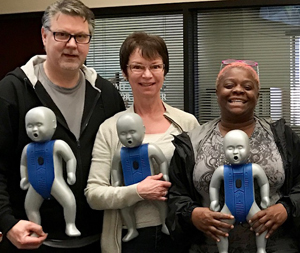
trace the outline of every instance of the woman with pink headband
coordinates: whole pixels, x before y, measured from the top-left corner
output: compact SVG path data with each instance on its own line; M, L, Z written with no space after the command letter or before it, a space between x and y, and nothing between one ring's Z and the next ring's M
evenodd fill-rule
M174 140L175 150L169 169L171 186L168 197L169 212L167 219L167 225L171 235L178 244L179 252L218 253L217 244L221 237L228 237L230 253L238 252L249 253L256 252L256 246L255 237L265 233L267 240L266 252L300 252L298 248L295 225L300 215L300 139L294 131L281 119L275 122L262 118L257 117L254 112L259 96L260 84L258 72L258 64L252 61L236 60L229 59L222 62L222 66L216 81L216 91L217 99L220 109L220 117L208 122L189 132L178 135ZM220 166L226 164L223 146L223 137L230 131L236 129L242 130L248 135L250 143L249 163L255 163L262 167L268 179L270 188L270 206L258 212L249 219L251 221L232 225L224 221L235 219L232 215L210 210L209 184L214 171ZM220 192L220 201L222 207L224 203L224 194ZM259 197L259 187L255 186L255 196ZM257 204L262 201L256 200Z

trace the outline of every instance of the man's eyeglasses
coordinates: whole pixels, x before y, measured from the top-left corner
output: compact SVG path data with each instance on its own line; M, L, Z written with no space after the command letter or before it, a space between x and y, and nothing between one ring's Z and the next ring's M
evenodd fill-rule
M86 44L90 43L90 42L92 35L86 34L77 34L73 35L65 32L54 32L49 28L45 28L48 30L52 33L55 41L60 42L68 43L71 39L72 38L74 38L76 43L79 44Z
M242 60L230 59L226 59L221 62L221 65L220 70L224 68L225 66L235 62L239 62L244 63L252 67L257 73L259 76L259 67L257 62L250 60Z
M144 73L146 70L147 67L152 73L158 73L162 72L165 66L164 64L152 64L147 66L140 64L129 64L128 63L127 68L128 66L133 73L139 73L137 74Z

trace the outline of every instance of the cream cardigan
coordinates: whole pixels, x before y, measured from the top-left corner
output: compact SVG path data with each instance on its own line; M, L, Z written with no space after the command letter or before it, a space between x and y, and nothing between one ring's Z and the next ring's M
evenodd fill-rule
M101 245L102 253L121 253L121 245L122 221L119 210L127 206L130 206L142 200L143 200L137 192L137 184L124 187L112 187L110 183L111 171L111 161L116 149L121 147L116 130L116 120L125 112L133 112L133 106L132 106L124 112L122 112L118 113L101 124L96 137L93 150L91 167L87 187L85 190L85 194L90 207L97 210L104 210L103 227L101 239ZM168 105L169 104L164 103L166 110L164 116L178 128L179 132L191 130L200 125L193 115Z

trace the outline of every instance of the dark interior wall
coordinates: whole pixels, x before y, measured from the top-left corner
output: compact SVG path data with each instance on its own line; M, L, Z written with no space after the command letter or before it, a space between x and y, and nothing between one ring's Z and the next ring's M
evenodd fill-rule
M6 73L13 70L17 67L23 65L33 56L37 54L44 54L43 44L42 43L40 29L41 31L41 18L42 14L32 13L34 14L26 14L0 15L0 30L2 34L0 42L0 80L4 77Z

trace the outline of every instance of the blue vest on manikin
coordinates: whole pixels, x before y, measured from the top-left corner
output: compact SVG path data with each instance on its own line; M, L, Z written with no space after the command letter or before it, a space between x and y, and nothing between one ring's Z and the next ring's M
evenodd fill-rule
M231 213L235 218L237 222L245 222L248 214L254 201L253 175L252 170L252 165L250 162L249 164L233 165L224 165L224 178L225 198L225 202Z
M146 177L151 175L151 171L150 166L148 152L148 144L143 144L135 148L122 147L120 152L122 168L123 172L124 182L125 185L131 185L139 182L145 179Z
M33 142L28 145L27 150L27 156L28 178L30 183L35 190L45 199L49 199L51 196L51 190L54 179L54 174L53 151L53 147L55 142L55 140L44 142L43 143L37 142Z

